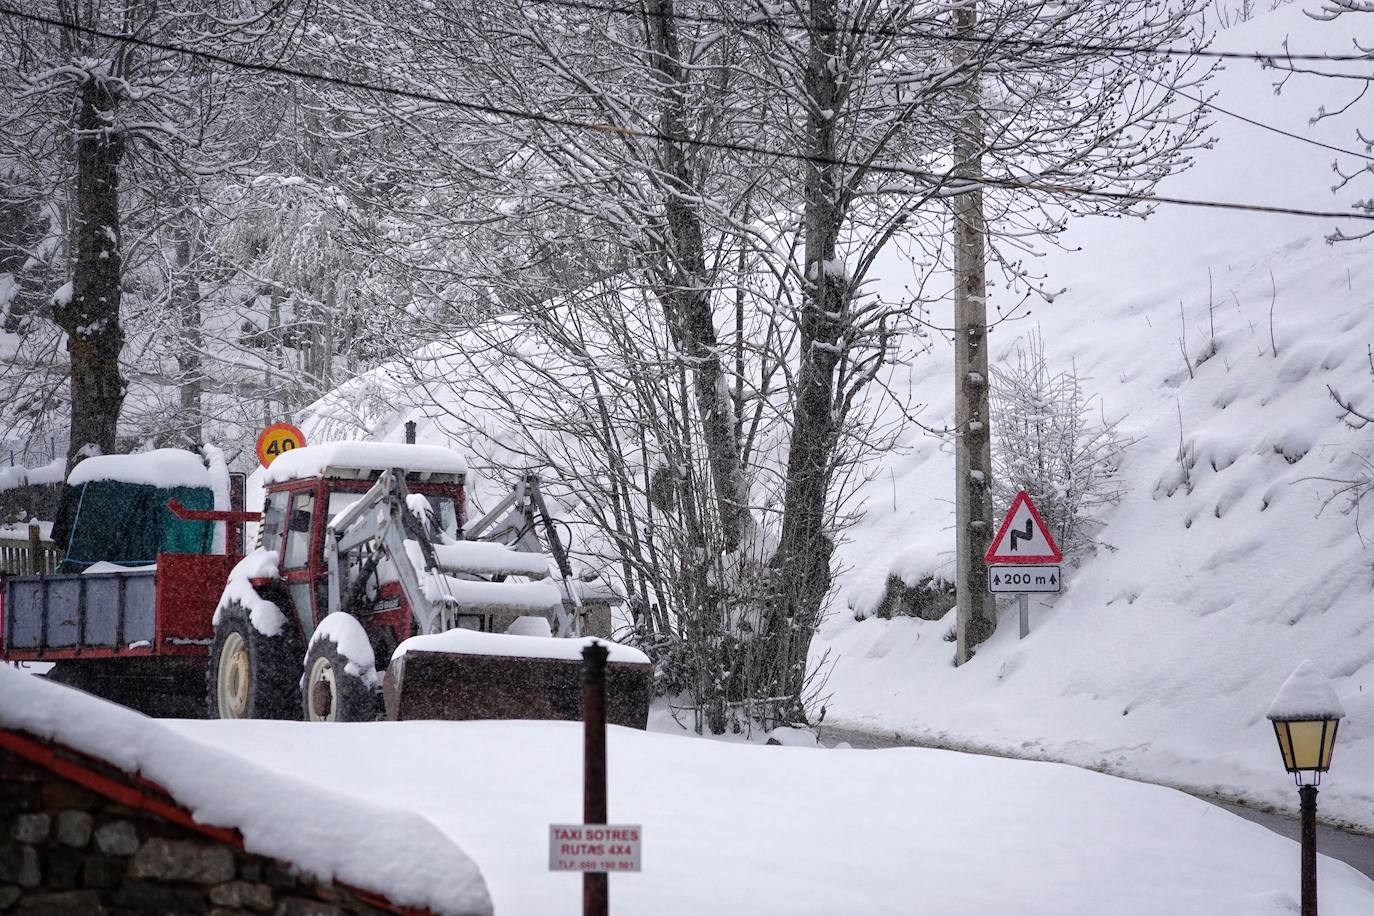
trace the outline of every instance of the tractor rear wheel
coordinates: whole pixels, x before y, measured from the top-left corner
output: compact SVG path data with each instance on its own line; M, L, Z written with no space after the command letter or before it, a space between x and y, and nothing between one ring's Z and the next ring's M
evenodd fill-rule
M301 670L294 644L287 631L271 637L253 628L249 613L239 601L230 601L219 613L207 671L208 711L211 718L232 719L299 719L295 701Z
M362 722L376 720L381 714L380 692L377 687L375 671L368 669L352 673L348 672L349 660L340 650L334 639L322 636L313 641L306 655L305 672L301 692L303 716L308 721Z

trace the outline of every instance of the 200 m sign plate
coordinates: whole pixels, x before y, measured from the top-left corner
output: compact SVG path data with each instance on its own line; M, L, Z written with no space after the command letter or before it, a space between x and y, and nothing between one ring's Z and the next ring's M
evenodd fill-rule
M1060 591L1061 581L1061 568L1057 565L1021 565L992 565L988 567L988 590L992 593L1056 593Z

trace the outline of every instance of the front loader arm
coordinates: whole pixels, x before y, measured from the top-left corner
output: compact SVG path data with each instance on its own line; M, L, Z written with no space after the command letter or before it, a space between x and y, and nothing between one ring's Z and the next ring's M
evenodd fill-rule
M326 559L329 571L329 605L331 613L343 608L343 594L345 585L342 581L340 558L351 550L371 542L374 550L383 553L391 560L404 595L423 635L446 630L447 616L422 591L418 574L405 549L406 535L410 534L418 540L428 563L433 567L433 548L423 531L407 530L419 527L407 524L404 476L394 470L382 473L374 486L358 501L331 520L326 531Z

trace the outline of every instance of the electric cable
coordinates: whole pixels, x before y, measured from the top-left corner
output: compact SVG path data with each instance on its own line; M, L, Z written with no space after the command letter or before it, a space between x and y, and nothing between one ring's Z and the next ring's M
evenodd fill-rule
M919 38L928 40L1029 48L1039 50L1079 51L1093 53L1177 56L1265 62L1281 60L1333 62L1374 62L1374 52L1357 54L1221 51L1164 47L1146 47L1117 44L1062 42L926 31L913 28L857 26L830 26L801 22L789 22L767 15L751 17L733 17L715 14L670 12L584 0L524 0L529 3L573 9L604 12L631 17L666 18L682 21L756 29L761 26L824 33Z
M866 162L772 149L746 143L700 139L528 111L506 106L461 100L413 90L362 82L322 73L314 73L280 65L239 60L214 52L113 32L0 6L0 16L7 16L132 45L219 63L235 69L279 75L450 107L501 118L719 150L744 153L811 164L844 167L905 176L925 182L942 198L969 192L963 186L979 186L1129 203L1160 204L1328 219L1374 220L1374 212L1342 212L1293 207L1084 188L1048 182L1008 178L951 176L890 163Z

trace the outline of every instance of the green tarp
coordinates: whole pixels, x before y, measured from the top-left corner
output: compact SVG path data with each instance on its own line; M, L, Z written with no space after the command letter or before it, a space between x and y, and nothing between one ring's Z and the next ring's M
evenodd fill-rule
M169 499L176 499L187 509L214 509L213 492L207 487L181 487L161 488L149 485L109 480L94 480L75 486L64 487L52 538L65 551L58 572L81 572L93 563L103 561L126 566L148 565L156 562L157 553L208 554L212 548L214 522L186 521L175 518L166 507Z

